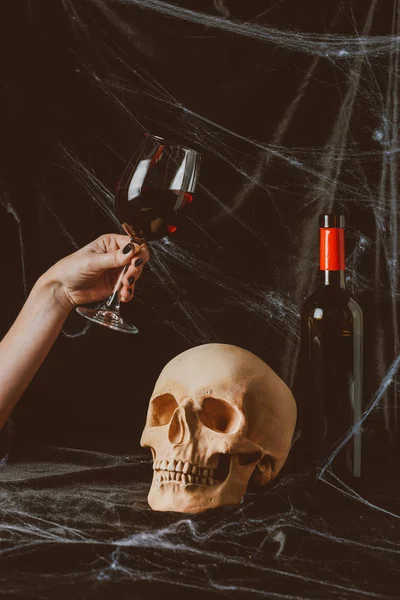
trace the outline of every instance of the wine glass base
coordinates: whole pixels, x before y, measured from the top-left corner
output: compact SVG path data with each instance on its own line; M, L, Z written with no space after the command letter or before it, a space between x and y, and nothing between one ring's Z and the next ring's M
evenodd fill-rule
M132 334L137 334L139 330L136 326L126 322L117 314L107 309L97 309L82 307L77 307L76 310L80 315L95 323L99 324L114 330Z

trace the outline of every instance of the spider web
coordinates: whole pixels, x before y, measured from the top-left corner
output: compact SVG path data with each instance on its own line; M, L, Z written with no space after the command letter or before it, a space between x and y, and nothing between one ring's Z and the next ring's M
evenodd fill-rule
M137 299L144 304L156 304L154 290L163 290L163 322L191 345L226 340L216 307L207 310L201 300L201 292L217 299L260 333L254 334L254 351L276 361L273 365L289 385L293 382L299 344L299 310L317 274L318 214L340 208L350 215L364 216L368 225L361 231L350 218L347 282L353 295L367 299L373 306L375 336L372 341L374 373L361 423L376 413L390 414L397 402L400 355L398 329L398 226L399 72L400 12L398 0L385 3L389 29L377 34L384 3L370 0L361 13L340 6L321 34L268 26L268 10L248 22L231 16L229 2L215 1L215 14L157 0L93 0L85 4L76 0L62 0L63 16L72 35L77 78L89 82L96 97L131 131L129 142L132 147L144 133L161 127L173 134L177 123L184 138L199 146L220 175L217 181L212 171L201 180L199 192L208 211L191 217L192 241L162 241L152 244L152 258ZM44 598L53 590L61 599L73 589L107 594L108 586L136 582L138 593L147 594L149 587L177 586L176 593L208 593L230 597L315 598L396 598L400 513L395 501L382 496L372 501L334 477L329 464L361 424L356 423L321 467L320 478L313 487L304 476L286 474L267 492L250 492L241 505L201 516L155 515L146 507L150 462L144 455L124 456L60 448L43 448L29 461L2 465L0 556L4 566L0 593L8 597ZM189 103L146 66L151 52L148 22L157 17L164 23L179 22L188 26L188 35L228 36L257 47L260 55L283 57L281 63L296 62L296 86L281 96L283 109L267 135L248 134L245 127L231 128L228 120L213 120L211 112ZM55 133L52 141L63 177L82 191L87 201L116 228L112 189L73 145ZM330 113L323 144L303 123L303 106L320 90L332 89L338 100ZM4 210L16 227L24 294L28 288L25 259L27 255L18 202L6 188L1 196ZM37 195L71 252L80 245L57 203L40 189ZM277 236L289 240L289 252L281 252L270 238L270 230L248 216L256 198L278 230ZM246 272L243 252L265 257L273 275L257 276L260 261ZM127 157L100 131L98 141L105 154L121 165ZM77 331L62 331L67 338L85 337L91 329L86 323ZM43 17L34 3L26 3L27 17L33 21ZM225 177L233 180L234 195L225 195L219 181ZM243 242L238 250L227 244L224 229ZM90 36L93 29L104 32L100 50ZM61 557L59 563L48 562L54 546ZM345 19L347 34L333 33ZM270 335L279 349L276 358L268 341ZM241 273L232 267L232 251ZM149 105L155 121L142 108ZM138 20L126 18L131 10ZM262 75L268 81L268 68Z

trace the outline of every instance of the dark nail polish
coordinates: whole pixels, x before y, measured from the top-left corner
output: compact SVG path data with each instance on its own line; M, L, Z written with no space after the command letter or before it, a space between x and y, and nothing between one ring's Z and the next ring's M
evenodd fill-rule
M132 293L132 289L128 288L128 292L131 296L133 292Z
M136 260L135 263L135 267L138 267L143 264L144 260L143 262L143 259L140 258Z
M135 279L132 275L128 280L130 286L135 280Z
M123 254L127 254L132 250L132 246L129 242L123 249Z

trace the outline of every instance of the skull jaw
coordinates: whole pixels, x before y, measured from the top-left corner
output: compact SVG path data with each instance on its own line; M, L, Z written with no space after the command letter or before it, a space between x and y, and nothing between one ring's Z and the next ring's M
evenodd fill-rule
M247 490L249 477L242 479L230 473L225 481L217 485L207 486L195 484L190 484L183 486L178 482L171 481L163 483L159 485L153 480L148 497L148 502L151 508L156 511L164 511L190 513L194 514L222 506L239 504Z

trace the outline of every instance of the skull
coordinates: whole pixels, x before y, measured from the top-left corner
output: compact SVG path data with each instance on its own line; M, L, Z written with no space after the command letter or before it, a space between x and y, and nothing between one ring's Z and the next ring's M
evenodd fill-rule
M206 344L186 351L176 357L165 366L156 383L149 405L146 423L141 440L142 446L151 448L153 459L153 478L148 501L153 510L195 513L223 505L239 503L246 491L250 478L258 485L265 485L279 473L288 456L296 420L296 405L290 390L269 366L252 353L234 346L222 344Z

